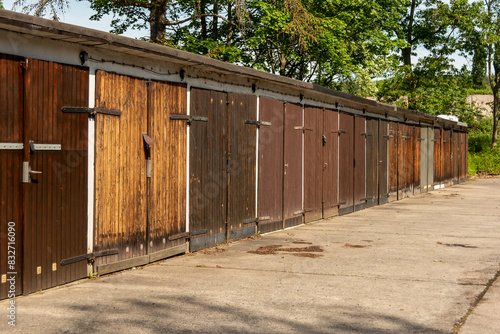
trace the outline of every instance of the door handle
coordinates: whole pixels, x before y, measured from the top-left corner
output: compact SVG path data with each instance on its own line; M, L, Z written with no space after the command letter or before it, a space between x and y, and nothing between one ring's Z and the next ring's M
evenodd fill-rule
M31 175L34 174L42 174L42 171L36 171L31 169L31 166L30 166L28 161L23 161L23 170L22 179L23 183L31 183Z

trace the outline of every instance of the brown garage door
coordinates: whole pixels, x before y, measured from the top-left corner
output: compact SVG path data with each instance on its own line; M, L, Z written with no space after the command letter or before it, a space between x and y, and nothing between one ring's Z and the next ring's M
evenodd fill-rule
M361 210L366 207L366 136L366 120L364 116L355 115L355 122L354 145L354 199L355 211Z
M227 167L228 138L227 119L227 93L213 91L193 88L190 93L191 99L191 116L207 118L207 122L196 121L191 124L190 131L190 165L189 186L190 200L189 204L190 230L192 237L190 245L192 251L210 247L224 242L226 238L227 194L228 171Z
M442 128L434 128L434 144L435 142L434 149L434 185L441 185L443 181L443 177L444 165L443 157Z
M229 223L228 239L238 239L247 237L256 234L256 229L257 219L255 207L256 203L256 139L257 102L256 96L246 95L242 94L228 93L229 120L230 124L229 137L229 145L230 173L228 195L229 215L228 219Z
M323 108L307 107L304 110L305 141L304 156L304 202L305 222L317 220L322 218L322 188L323 182L322 178L323 164Z
M340 112L339 129L340 134L339 143L339 197L340 203L339 214L343 215L354 211L354 206L354 116L352 115Z
M388 198L389 194L389 182L388 178L389 174L389 143L390 139L389 132L389 122L384 120L379 120L379 180L379 205L387 203Z
M460 135L458 132L454 131L452 133L452 159L453 171L452 178L453 184L457 184L459 182L460 164Z
M416 125L411 127L413 128L412 134L413 148L412 152L413 156L413 161L412 165L413 171L413 193L418 195L421 191L421 176L420 171L421 165L420 161L421 157L421 146L423 139L421 136L421 127Z
M285 227L295 226L301 224L303 220L302 191L302 172L303 132L303 118L302 106L289 103L285 103L284 140L284 193L283 197L284 203L284 208L283 213L285 222L284 223Z
M87 203L87 114L62 114L62 106L88 107L88 69L37 60L0 55L1 82L9 82L9 86L3 85L0 89L2 104L0 108L0 132L1 178L0 182L1 198L1 273L0 298L7 297L7 284L4 280L13 276L7 272L17 272L16 283L17 293L28 293L62 284L86 276L87 268L85 261L61 267L61 260L86 253L87 231L86 227ZM8 249L8 238L15 234L15 253ZM15 267L10 267L12 259L7 257L14 254L16 258Z
M24 140L23 131L23 93L22 58L0 54L0 101L0 151L0 274L2 279L0 285L0 299L8 298L11 276L7 272L17 272L15 288L16 296L22 292L22 226L22 181L21 168L24 154L23 145Z
M338 214L338 170L339 134L338 129L339 119L338 111L326 109L324 110L323 131L323 171L322 186L323 194L322 198L323 202L323 217L328 218Z
M442 142L443 144L443 150L444 172L444 178L443 182L446 184L451 184L453 175L452 154L452 142L451 129L444 129Z
M366 199L367 199L366 203L367 207L378 205L379 183L379 127L377 119L367 118L366 123L366 131L367 135L366 140Z
M389 182L388 180L389 189L388 200L389 202L397 200L398 184L398 146L398 122L389 121L389 128L388 141L389 151L388 161Z
M187 110L186 88L185 84L155 81L150 81L148 85L148 135L154 142L148 152L151 169L148 179L148 214L147 235L148 253L150 257L150 262L159 259L181 252L186 243L186 128L186 122L171 119L171 115L185 115ZM178 252L174 250L180 248Z
M259 142L258 150L259 154L258 185L258 215L259 219L258 230L262 233L278 230L283 228L283 145L283 117L284 105L282 101L264 97L260 97L259 102L259 121L270 123L270 125L261 126L259 130Z

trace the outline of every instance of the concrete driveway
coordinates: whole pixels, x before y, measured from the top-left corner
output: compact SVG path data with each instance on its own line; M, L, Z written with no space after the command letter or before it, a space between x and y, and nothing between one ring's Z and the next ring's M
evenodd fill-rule
M473 181L348 215L306 225L168 260L92 280L86 280L17 299L17 319L15 329L8 325L6 316L0 317L0 331L25 333L294 333L451 333L459 319L467 320L461 331L473 333L499 333L500 320L494 314L500 315L500 288L494 279L500 268L500 178ZM1 301L0 308L7 315L8 301Z

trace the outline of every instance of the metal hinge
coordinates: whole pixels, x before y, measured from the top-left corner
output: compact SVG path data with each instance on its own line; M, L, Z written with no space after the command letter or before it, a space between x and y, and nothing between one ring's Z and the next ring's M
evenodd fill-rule
M424 138L419 138L416 140L420 141L424 141L426 139Z
M296 130L309 131L313 131L313 129L304 127L305 126L295 126L294 129Z
M252 120L245 120L244 123L247 124L252 125L256 125L257 127L264 126L271 126L271 122L260 121Z
M384 135L383 138L389 139L393 139L395 137L388 135Z
M247 224L257 223L259 220L259 218L253 218L248 220L247 220L243 222L243 225L249 225Z
M79 262L85 260L91 260L98 257L102 257L106 256L115 255L119 253L118 250L114 249L115 250L109 250L98 252L85 254L65 259L63 259L60 263L61 266L65 266L74 263Z
M196 116L187 115L183 114L171 114L170 117L171 120L186 120L188 125L192 125L190 124L195 121L204 122L208 122L208 117Z
M62 112L65 113L87 113L90 115L94 116L97 114L102 114L116 116L121 116L122 113L120 111L108 109L100 108L96 108L74 107L62 107Z

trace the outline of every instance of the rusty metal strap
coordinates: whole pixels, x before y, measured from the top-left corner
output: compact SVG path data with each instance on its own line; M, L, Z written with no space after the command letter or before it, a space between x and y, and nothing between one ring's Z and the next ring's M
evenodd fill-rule
M359 135L364 136L372 136L372 134L370 133L362 133Z
M168 239L170 241L176 240L178 239L185 238L189 237L189 233L185 232L184 233L180 233L169 236Z
M254 120L245 120L244 123L250 125L256 125L257 127L264 126L271 126L271 122L260 121Z
M388 135L384 135L383 138L389 139L393 139L395 137Z
M65 113L87 113L90 115L102 114L116 116L121 116L122 113L120 111L108 109L100 108L94 108L74 107L62 107L62 112Z
M190 233L190 236L195 236L205 234L209 231L205 229L204 230L200 230L193 232Z
M119 253L118 250L114 249L112 250L108 250L99 252L83 254L78 256L72 257L65 259L63 259L60 263L61 266L65 266L74 263L99 257L109 256L111 255L115 255Z
M253 218L245 221L243 221L243 225L249 225L247 224L257 223L259 220L259 218Z
M193 122L195 121L204 122L208 122L208 117L197 116L193 116L184 114L171 114L170 116L170 120L186 120L189 125Z
M313 131L313 129L304 127L302 126L295 126L294 129L296 130L309 131Z

